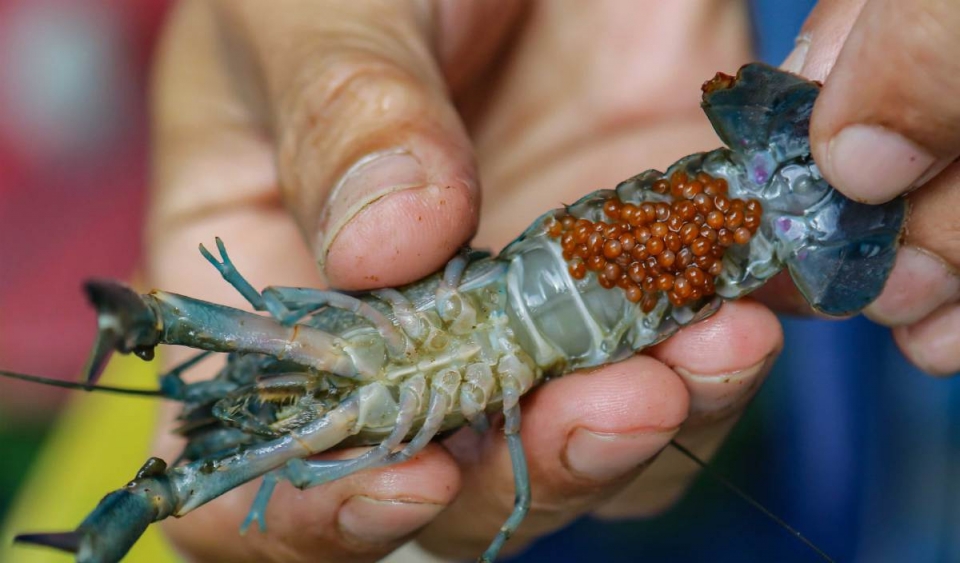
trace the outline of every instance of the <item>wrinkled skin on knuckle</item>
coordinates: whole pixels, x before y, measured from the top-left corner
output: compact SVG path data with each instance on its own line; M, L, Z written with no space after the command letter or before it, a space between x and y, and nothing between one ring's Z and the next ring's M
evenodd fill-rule
M318 196L327 192L358 160L376 151L394 147L404 132L405 125L433 112L427 102L432 98L424 94L422 82L416 77L384 61L361 54L343 58L334 62L303 70L301 82L283 100L283 120L280 124L277 155L284 195L305 206L315 215L325 199Z

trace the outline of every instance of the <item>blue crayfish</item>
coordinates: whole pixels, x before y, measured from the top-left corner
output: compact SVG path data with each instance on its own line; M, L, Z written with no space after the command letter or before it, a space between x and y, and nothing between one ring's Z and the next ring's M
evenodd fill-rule
M786 267L803 295L815 309L831 316L856 313L878 296L892 267L906 210L903 199L872 207L849 200L826 183L809 154L808 123L820 85L761 64L749 64L734 77L719 74L704 85L703 108L727 147L686 157L664 172L648 171L541 217L497 256L467 249L449 262L444 271L407 286L357 294L275 286L257 292L234 267L222 243L217 239L218 257L201 246L201 252L261 315L159 291L141 295L115 282L90 281L85 288L99 315L99 338L86 372L88 389L113 350L151 359L158 344L190 346L204 351L162 377L157 395L183 403L180 431L189 441L180 458L169 464L155 457L147 461L129 485L107 495L74 532L22 535L17 539L75 552L79 563L118 562L151 522L185 514L247 481L263 476L263 483L243 526L264 525L265 508L278 481L287 480L299 488L313 487L365 469L408 460L435 437L467 424L483 427L488 413L503 412L516 489L515 507L480 561L493 561L530 506L530 487L520 435L520 397L542 381L582 368L615 362L666 339L683 326L711 316L723 302L750 293ZM226 364L213 379L187 384L180 375L214 353L226 354ZM356 458L332 462L307 459L333 447L374 445Z

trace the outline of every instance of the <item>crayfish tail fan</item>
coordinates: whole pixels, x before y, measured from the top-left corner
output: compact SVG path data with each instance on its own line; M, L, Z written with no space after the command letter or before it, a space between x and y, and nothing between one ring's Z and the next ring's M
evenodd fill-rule
M779 163L810 153L808 133L811 112L821 87L816 83L761 63L752 63L742 67L734 77L720 73L703 85L702 107L722 141L733 151L749 158L767 155Z
M98 312L98 336L84 371L87 383L95 383L113 351L124 353L132 352L146 360L153 359L154 347L159 341L158 319L155 313L138 293L119 283L107 280L89 280L84 285L84 289L90 301Z
M743 66L734 77L720 73L703 85L702 107L720 137L744 167L749 181L775 195L763 197L765 209L773 219L769 229L788 250L781 255L797 287L815 310L834 317L857 313L878 297L893 266L902 226L906 215L906 204L901 198L876 207L854 202L831 188L820 174L810 156L809 127L812 110L820 90L820 84L763 64L755 63Z
M822 231L817 231L786 260L789 272L798 289L815 310L831 316L845 316L859 312L879 296L893 268L902 228L907 212L905 200L899 198L881 205L866 205L847 199L836 192L831 214L820 214L819 225L827 227Z

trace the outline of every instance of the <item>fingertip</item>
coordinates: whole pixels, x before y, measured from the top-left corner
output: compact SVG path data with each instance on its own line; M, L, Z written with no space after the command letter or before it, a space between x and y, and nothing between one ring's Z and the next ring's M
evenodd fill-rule
M527 429L524 435L533 456L539 455L538 472L546 475L544 480L553 484L546 496L554 497L581 492L584 487L594 492L597 484L611 484L637 470L654 458L669 442L687 418L689 403L688 391L675 373L658 361L646 356L636 356L627 360L589 371L573 374L547 385L526 405Z
M801 75L813 80L824 81L830 72L843 45L866 0L842 0L844 1L817 2L804 23L801 32L795 42L795 48L781 65L784 69Z
M532 539L564 525L623 486L626 478L639 472L664 448L686 418L688 407L687 390L673 371L650 357L637 356L594 370L577 372L555 380L537 389L522 402L521 436L528 466L534 504L508 548L512 552ZM485 434L478 445L483 451L481 456L465 458L465 475L469 483L442 518L438 519L417 539L432 551L445 557L464 558L482 550L507 516L514 499L513 475L510 455L502 433ZM453 437L456 442L468 437L461 433Z
M456 497L461 487L461 473L458 464L443 447L436 443L432 443L406 462L371 471L360 472L345 479L344 486L349 488L351 495L362 495L382 500L404 500L441 505L446 505Z
M346 501L338 513L338 523L340 532L346 542L364 548L381 545L390 545L400 541L429 523L445 508L445 504L439 504L401 500L384 500L372 498L362 495L357 495Z
M331 194L319 223L314 245L318 260L328 280L334 287L360 290L401 285L439 270L448 259L474 235L478 224L480 195L475 167L467 147L425 135L407 141L416 151L391 151L360 162L347 172Z
M776 317L765 307L748 299L726 303L712 318L686 328L650 352L677 373L677 380L689 394L689 415L676 439L702 459L708 459L722 441L769 371L782 345L782 332ZM598 514L606 518L622 518L654 515L673 505L688 488L699 468L674 450L665 449L654 463L612 500L601 507Z
M782 69L795 74L801 74L810 49L811 41L809 34L802 34L796 38L794 48L783 61L780 66Z
M334 287L360 290L401 285L439 270L448 259L471 238L476 229L477 219L475 197L465 185L427 185L390 194L364 208L345 224L332 241L321 264L329 282Z
M958 137L956 125L960 116L950 97L942 94L957 89L956 58L951 55L957 45L956 26L960 12L949 3L930 0L904 2L877 0L863 4L848 35L842 36L834 57L836 61L815 105L810 124L810 133L813 156L827 180L851 199L868 203L882 203L923 184L935 175L956 156Z
M781 325L774 314L765 306L751 299L741 299L727 302L710 318L684 328L671 338L651 349L650 354L670 367L680 367L691 373L704 374L724 374L742 371L761 362L771 355L776 355L783 346L783 334Z
M897 132L879 125L865 124L848 125L814 149L814 153L821 171L826 179L836 188L852 199L866 203L875 204L886 202L919 185L921 179L928 176L927 172L937 164L938 159L921 146Z
M344 560L353 555L360 555L362 560L369 560L371 554L385 555L409 539L411 535L430 523L455 499L461 488L461 475L457 463L440 445L431 444L406 462L374 470L360 472L330 484L299 494L320 497L321 508L331 501L337 503L329 517L334 521L324 525L312 542L301 545L300 551L305 554L326 554L326 560ZM301 503L296 510L304 513L299 517L293 516L291 523L310 521L309 513L318 507Z
M566 437L572 430L583 427L598 433L627 433L640 429L670 430L681 425L686 418L688 409L688 397L683 384L672 370L656 359L643 355L637 355L623 361L575 373L556 380L538 390L526 406L532 428L545 428L548 420L552 418L554 428L566 428L561 434Z

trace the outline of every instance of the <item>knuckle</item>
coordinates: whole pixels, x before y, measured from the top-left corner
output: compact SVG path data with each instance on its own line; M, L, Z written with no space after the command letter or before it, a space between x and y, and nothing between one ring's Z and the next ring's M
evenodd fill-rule
M946 262L955 272L960 266L960 218L954 211L960 201L960 163L953 163L921 189L910 195L911 210L905 231L904 242L925 250Z
M391 141L385 138L395 124L412 121L427 110L425 102L426 93L422 79L395 62L364 50L331 57L320 57L298 71L284 94L278 99L277 116L277 152L284 188L296 190L301 183L308 181L313 185L330 185L356 161ZM321 166L310 166L311 170L329 177L305 179L288 172L298 168L304 159L313 160L325 160Z
M342 53L335 57L321 57L298 71L280 101L278 124L282 130L302 133L306 131L323 131L323 138L332 138L388 120L414 110L421 104L423 89L420 78L396 62L368 52Z

